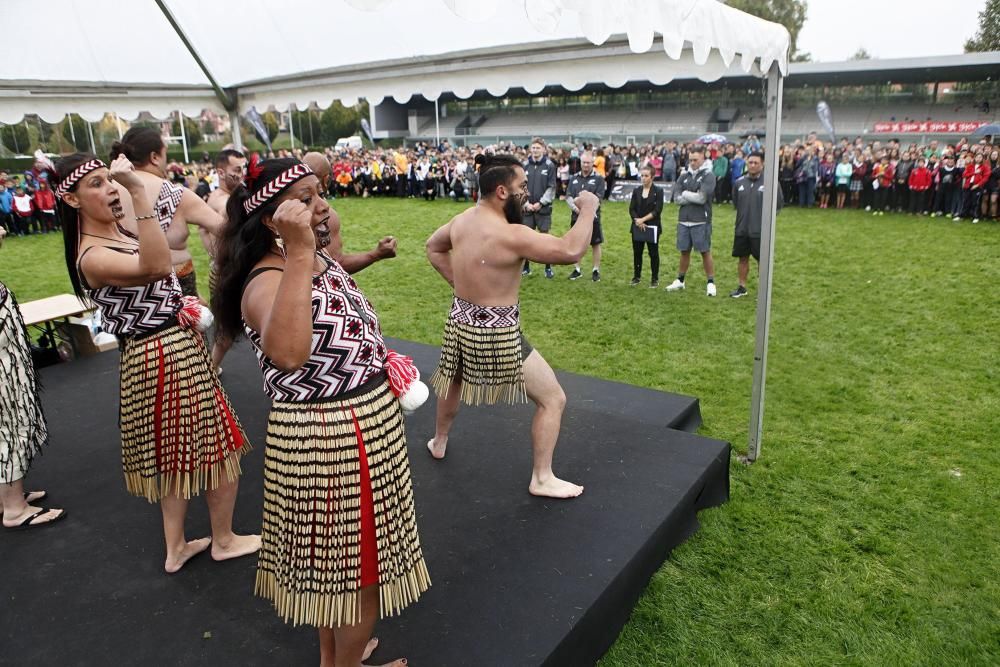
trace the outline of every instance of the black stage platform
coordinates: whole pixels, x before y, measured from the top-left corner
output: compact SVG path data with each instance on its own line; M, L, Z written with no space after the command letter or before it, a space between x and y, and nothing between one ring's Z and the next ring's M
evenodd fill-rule
M433 431L433 400L406 420L420 531L433 583L431 590L400 617L381 622L376 631L382 643L370 662L377 665L404 654L413 667L569 665L592 665L614 641L642 590L669 552L697 529L696 511L728 499L729 444L686 433L700 422L697 400L568 374L559 374L569 398L556 459L557 474L586 486L583 497L568 502L529 497L530 407L463 409L453 431L447 460L434 462L424 448ZM45 528L1 535L0 665L311 665L319 663L315 630L284 626L266 602L252 596L255 558L216 564L206 555L194 559L176 576L164 575L160 508L127 495L121 478L117 426L117 353L111 352L43 371L44 397L53 442L28 475L29 488L47 488L51 504L69 509L67 520ZM256 365L246 345L240 344L225 361L224 383L256 449L246 458L236 514L237 531L258 531L261 523L263 434L268 407ZM393 347L414 357L426 378L436 362L437 348L392 340ZM195 499L188 516L189 539L209 534L205 502Z

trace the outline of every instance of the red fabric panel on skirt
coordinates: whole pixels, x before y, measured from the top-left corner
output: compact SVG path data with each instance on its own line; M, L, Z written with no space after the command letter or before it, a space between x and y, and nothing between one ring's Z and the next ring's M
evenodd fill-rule
M379 580L378 560L373 497L368 464L365 447L360 427L352 408L351 412L356 432L359 450L360 484L360 507L361 521L360 532L361 550L360 586L365 587L377 584Z

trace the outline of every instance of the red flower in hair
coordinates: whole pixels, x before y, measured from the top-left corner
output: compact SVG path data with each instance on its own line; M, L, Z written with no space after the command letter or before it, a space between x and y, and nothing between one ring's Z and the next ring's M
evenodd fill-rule
M256 152L251 155L246 168L245 185L249 191L253 191L255 182L262 172L261 162L259 154Z

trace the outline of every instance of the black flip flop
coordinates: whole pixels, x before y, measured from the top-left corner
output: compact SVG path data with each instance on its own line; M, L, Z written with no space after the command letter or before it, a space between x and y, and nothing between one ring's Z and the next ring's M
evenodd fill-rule
M14 531L25 530L37 527L42 527L60 521L67 515L67 511L63 509L60 514L53 519L38 523L33 523L34 519L52 510L48 508L43 508L24 519L19 525L8 527L4 525L4 530Z
M47 496L47 492L43 490L41 491L28 491L24 492L25 501L30 503L37 502L44 500ZM28 500L29 496L34 493L40 493L40 496L29 501Z

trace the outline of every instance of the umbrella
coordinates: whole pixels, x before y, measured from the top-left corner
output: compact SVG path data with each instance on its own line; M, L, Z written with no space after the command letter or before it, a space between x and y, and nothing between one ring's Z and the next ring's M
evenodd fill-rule
M977 129L971 134L971 138L981 138L988 135L994 137L1000 135L1000 124L993 124L983 125Z
M702 144L720 143L728 143L728 141L724 135L718 134L707 134L700 137L697 141Z

